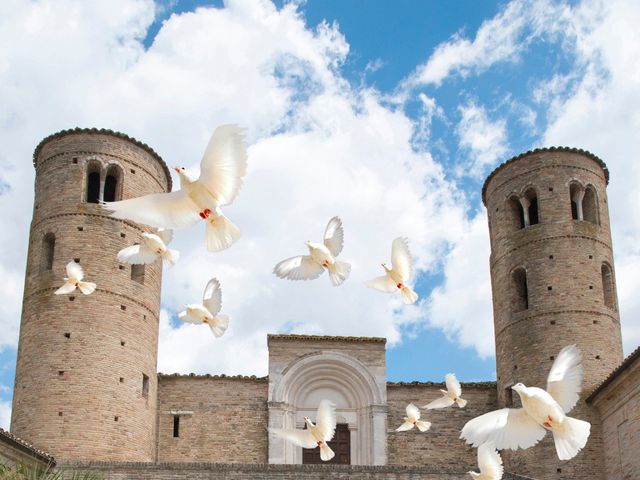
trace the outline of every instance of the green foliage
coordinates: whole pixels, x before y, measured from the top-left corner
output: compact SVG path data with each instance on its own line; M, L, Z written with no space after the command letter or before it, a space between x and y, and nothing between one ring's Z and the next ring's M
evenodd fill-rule
M52 465L35 465L19 464L14 469L0 463L0 480L102 480L102 476L91 472L80 472L76 471L68 472L61 469L54 469Z

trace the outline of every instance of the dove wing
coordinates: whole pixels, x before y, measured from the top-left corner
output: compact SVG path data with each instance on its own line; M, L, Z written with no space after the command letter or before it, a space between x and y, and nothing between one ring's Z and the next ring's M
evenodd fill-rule
M203 297L203 304L212 315L214 316L220 312L221 308L221 289L219 281L215 278L212 278L206 285Z
M309 280L317 278L322 274L324 270L322 266L313 260L311 256L296 256L279 262L274 268L274 274L281 278L293 280Z
M81 281L83 279L84 275L82 267L74 261L70 261L66 266L66 270L67 276L69 280Z
M415 421L416 420L420 419L421 414L420 413L419 409L413 404L411 403L407 405L406 410L406 414L408 418Z
M445 381L448 392L453 394L457 398L461 396L461 387L460 383L455 376L455 374L449 373L445 375Z
M571 345L563 348L558 355L553 364L547 379L547 392L557 401L566 414L576 405L578 400L582 382L583 372L581 353L575 345Z
M326 442L330 441L334 436L336 427L336 420L335 405L328 400L322 400L319 404L316 420L316 428Z
M244 141L244 130L236 125L222 125L215 129L205 151L201 164L201 171L199 181L218 201L219 206L230 204L237 195L242 185L242 180L247 171L247 153Z
M391 260L392 264L392 269L399 274L404 282L406 282L412 277L412 261L410 252L408 246L408 240L404 237L398 237L393 241L392 246Z
M344 235L342 223L339 217L336 216L331 218L327 225L324 235L324 244L329 250L334 257L337 257L343 249L343 239Z
M156 193L121 201L104 203L103 208L112 211L111 216L115 218L125 219L159 228L179 228L189 226L199 222L199 208L187 195L182 189L168 193Z
M183 311L178 314L178 318L182 321L187 323L196 324L200 324L203 323L199 320L194 318L189 315L188 315L187 311Z
M505 408L484 414L471 420L464 425L460 436L475 447L490 441L494 443L495 447L501 450L507 448L514 450L520 448L524 449L534 446L545 436L546 430L535 422L523 409L515 409Z
M296 429L292 430L278 429L269 429L269 431L279 437L291 442L292 443L303 448L313 448L317 447L317 442L309 430L300 430Z
M164 242L165 246L169 244L172 240L173 236L173 230L169 229L160 228L157 232L157 236Z
M145 264L152 263L159 256L154 252L142 245L132 245L134 246L127 247L119 251L117 255L118 261L122 263L137 264Z
M423 407L425 409L438 409L445 408L454 404L454 400L452 399L448 396L443 396L431 402Z
M385 274L385 275L372 279L366 282L365 285L370 288L381 291L386 292L392 292L398 289L395 283L389 276Z
M478 459L478 464L481 474L485 475L487 479L501 479L504 471L502 460L499 454L492 443L485 443L478 447L477 457Z

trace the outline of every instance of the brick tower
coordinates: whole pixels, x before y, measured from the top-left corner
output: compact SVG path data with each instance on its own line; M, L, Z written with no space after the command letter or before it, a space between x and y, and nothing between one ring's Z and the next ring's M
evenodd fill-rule
M158 324L162 267L159 260L151 265L135 267L118 263L116 255L119 250L138 241L143 230L135 223L109 218L98 204L99 200L111 201L171 190L171 177L165 163L150 147L123 134L108 130L76 129L59 132L46 138L34 149L35 197L29 244L11 423L13 433L63 460L154 461L156 414ZM71 260L81 263L87 280L97 283L97 290L87 297L77 291L69 295L53 295L54 290L62 284L66 264Z
M584 379L581 400L570 415L592 422L591 436L584 450L570 461L559 462L550 433L537 447L505 454L509 470L539 478L603 478L602 438L599 418L596 411L585 404L584 399L623 359L606 190L608 171L603 161L587 151L561 147L538 149L512 158L489 175L483 187L483 200L488 212L491 247L490 267L492 284L496 351L498 395L499 406L519 405L518 395L509 388L517 382L545 388L547 375L555 357L562 347L576 343L583 355Z

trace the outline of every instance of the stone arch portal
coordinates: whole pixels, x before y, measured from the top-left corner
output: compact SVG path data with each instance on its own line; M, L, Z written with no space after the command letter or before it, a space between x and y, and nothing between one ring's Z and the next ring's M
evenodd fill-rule
M335 403L338 423L345 423L349 426L351 449L351 463L363 465L386 465L386 391L380 388L380 382L368 368L356 359L344 353L332 351L320 351L298 358L285 367L280 376L269 387L269 428L303 428L305 415L315 419L317 406L321 399L329 399ZM271 434L269 438L269 463L294 464L302 464L302 449Z

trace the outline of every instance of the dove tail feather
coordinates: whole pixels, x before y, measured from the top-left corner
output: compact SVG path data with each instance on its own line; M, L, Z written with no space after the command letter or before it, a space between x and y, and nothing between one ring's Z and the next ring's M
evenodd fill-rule
M425 432L430 429L431 425L431 423L427 421L423 421L419 420L416 422L416 426L420 432Z
M321 460L326 461L328 461L335 457L335 452L328 446L326 442L322 442L320 445L320 454Z
M215 337L220 337L224 334L228 327L229 323L229 319L228 315L222 314L218 314L209 324L209 325Z
M406 304L412 304L416 302L418 298L417 294L414 290L409 287L405 285L403 285L401 289L402 299L403 297L403 302Z
M345 262L335 261L334 264L330 265L327 267L330 278L333 286L338 286L344 282L348 277L350 273L351 268L350 264Z
M73 292L76 288L75 283L71 282L66 282L66 283L55 291L54 294L58 295L67 294Z
M164 261L172 266L176 264L179 259L180 256L179 251L172 249L167 249L162 255L162 257Z
M206 234L207 249L210 251L218 251L223 250L229 247L240 238L240 229L234 224L224 215L219 215L207 221Z
M81 292L85 295L88 295L94 292L96 288L96 284L91 282L84 282L82 281L78 283L78 287Z
M590 434L590 423L585 421L569 417L565 417L564 421L560 424L553 424L552 431L557 454L560 460L568 460L576 456L578 453L586 444Z
M460 398L456 398L455 401L459 408L464 408L467 404L467 400Z

